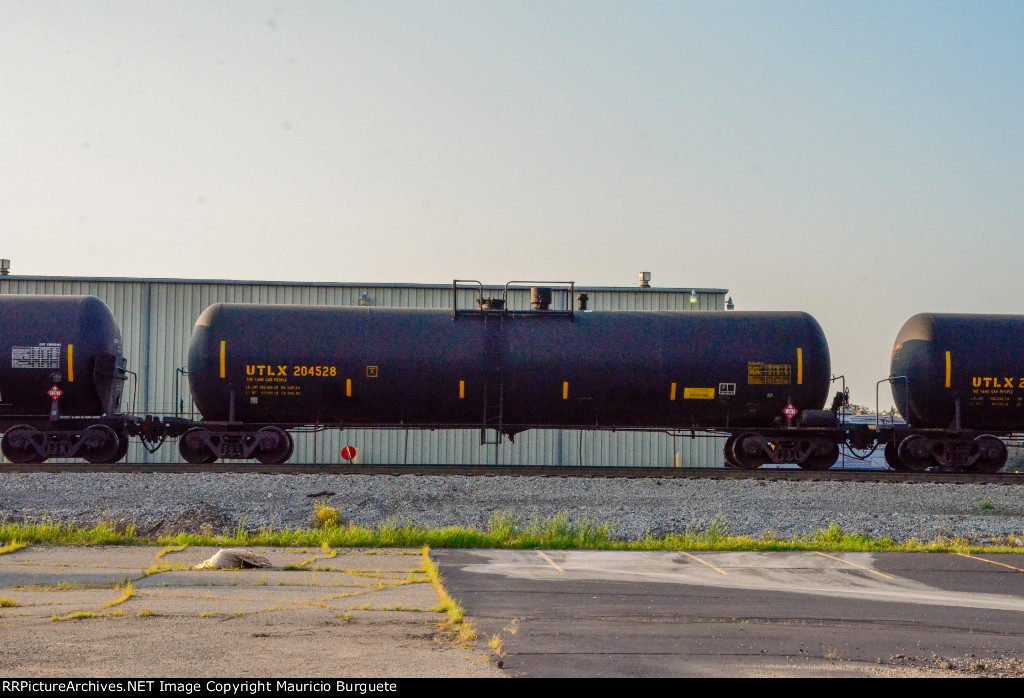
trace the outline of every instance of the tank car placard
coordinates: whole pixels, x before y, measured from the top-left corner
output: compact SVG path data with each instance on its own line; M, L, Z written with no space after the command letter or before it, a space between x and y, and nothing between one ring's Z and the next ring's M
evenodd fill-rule
M60 369L61 343L47 343L36 346L15 346L11 348L11 367L17 369Z

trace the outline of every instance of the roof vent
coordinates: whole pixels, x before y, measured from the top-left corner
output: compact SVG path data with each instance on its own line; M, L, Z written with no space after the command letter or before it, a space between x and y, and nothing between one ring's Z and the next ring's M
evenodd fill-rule
M545 287L531 287L531 304L534 310L544 311L549 310L552 300L552 289Z

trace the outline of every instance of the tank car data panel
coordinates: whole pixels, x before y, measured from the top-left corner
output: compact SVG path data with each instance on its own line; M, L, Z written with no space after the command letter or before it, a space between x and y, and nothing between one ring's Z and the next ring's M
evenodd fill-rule
M58 343L44 343L37 346L22 347L18 346L11 347L11 368L22 369L42 368L47 369L61 369L61 355L62 345Z

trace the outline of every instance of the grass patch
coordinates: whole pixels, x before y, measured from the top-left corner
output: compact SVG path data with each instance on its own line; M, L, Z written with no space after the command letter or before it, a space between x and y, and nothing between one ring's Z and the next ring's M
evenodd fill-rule
M24 548L27 547L28 544L18 540L11 540L10 542L0 547L0 555L12 553Z
M160 560L165 554L181 552L187 548L187 544L184 544L176 546L168 546L163 549L155 556L155 560Z
M4 597L0 599L0 607L16 607L20 605L17 601Z
M315 527L325 529L338 528L341 524L341 514L336 508L329 506L325 501L319 500L314 503L315 512L313 522Z
M153 539L140 536L131 527L119 531L104 523L88 530L51 522L0 525L0 540L19 541L18 545L33 544L68 545L164 545L148 575L173 568L160 558L169 552L179 552L187 546L233 547L317 548L324 552L289 568L306 570L313 561L336 557L338 548L373 548L363 554L384 554L380 548L424 548L563 549L639 551L802 551L1024 553L1024 535L1008 537L1005 545L978 545L959 538L940 538L930 541L911 540L899 541L844 531L836 523L803 536L785 538L768 531L756 537L730 535L724 521L714 521L704 527L661 536L649 534L633 541L613 538L610 524L585 517L574 519L563 513L548 518L524 517L511 512L495 513L485 530L463 527L429 528L413 523L388 520L373 528L352 524L301 530L237 530L220 534L175 534Z
M332 559L338 555L338 551L331 548L327 542L323 542L321 546L324 556L315 556L302 562L292 565L287 565L284 569L293 571L302 570L308 570L307 565L320 560ZM330 568L317 568L317 571L335 571ZM304 550L300 552L306 552Z
M116 587L114 588L123 592L121 596L117 599L108 603L100 608L101 610L122 604L129 600L134 595L134 587L130 582L125 585Z
M73 620L101 617L102 614L96 614L89 612L73 612L62 616L55 614L51 617L51 621L55 622Z
M428 578L440 601L439 605L430 610L445 613L446 617L440 628L448 639L459 643L471 640L476 637L475 631L471 624L466 621L464 609L459 603L450 596L445 588L437 566L429 557L429 547L423 546L422 555Z

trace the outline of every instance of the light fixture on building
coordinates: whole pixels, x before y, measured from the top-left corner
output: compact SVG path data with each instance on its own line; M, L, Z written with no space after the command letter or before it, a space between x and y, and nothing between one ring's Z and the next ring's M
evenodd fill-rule
M728 311L734 310L735 306L732 297L730 296L727 301L726 304L726 310L730 310Z
M10 274L10 259L0 259L0 275L6 276Z
M691 291L690 299L690 303L695 305L698 301L697 293L695 289Z
M647 271L639 272L639 288L650 288L651 273Z
M361 306L373 306L373 301L369 296L367 292L363 292L358 299L358 304Z

